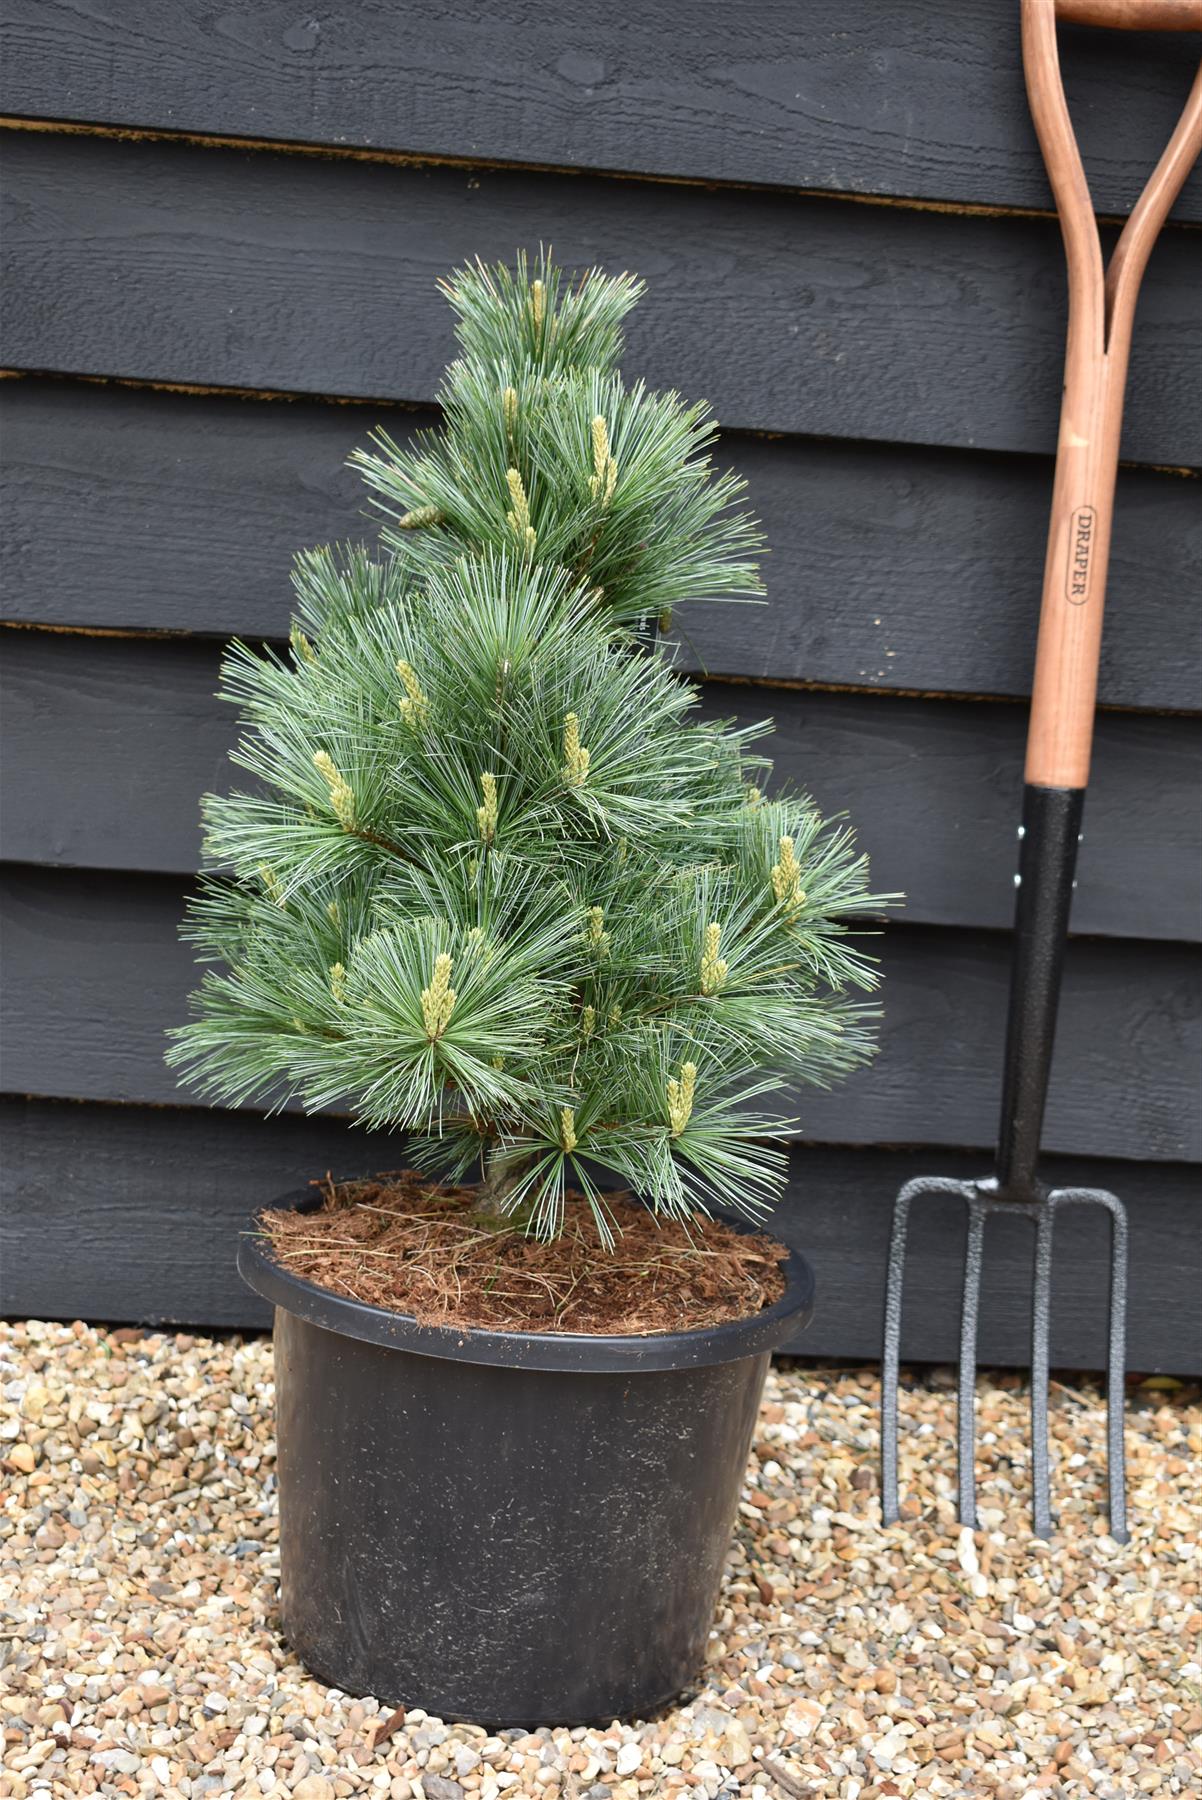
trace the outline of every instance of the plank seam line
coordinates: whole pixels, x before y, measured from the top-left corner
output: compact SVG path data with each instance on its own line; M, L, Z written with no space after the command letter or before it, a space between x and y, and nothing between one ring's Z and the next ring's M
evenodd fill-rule
M502 173L548 174L568 178L597 179L635 185L684 187L709 192L747 192L972 218L1031 219L1057 223L1056 209L893 195L873 191L736 180L600 166L564 164L494 157L482 158L361 146L327 144L303 139L264 139L238 134L193 132L153 126L112 125L99 122L0 114L0 129L40 134L92 136L120 141L181 143L200 148L310 157L336 162L355 161L417 169L446 168L477 174ZM1169 229L1191 232L1202 230L1202 220L1170 220ZM1121 213L1097 213L1101 226L1121 227L1127 216Z
M313 1120L354 1128L354 1112L268 1112L246 1107L192 1107L165 1100L100 1100L87 1094L0 1093L0 1102L24 1102L33 1105L76 1105L80 1107L110 1107L130 1112L191 1112L210 1118L244 1118L248 1120ZM919 1154L929 1157L950 1156L981 1157L981 1175L988 1175L994 1143L924 1143L918 1138L897 1143L878 1143L875 1139L795 1138L783 1135L750 1139L754 1144L779 1145L787 1150L839 1150L860 1156ZM1065 1163L1107 1163L1161 1174L1161 1170L1197 1170L1199 1165L1181 1157L1124 1156L1111 1149L1103 1156L1090 1156L1089 1150L1047 1150L1041 1160ZM893 1190L886 1196L893 1200Z
M191 872L169 870L114 868L60 863L32 862L22 858L0 856L0 878L8 873L65 878L56 885L87 891L74 877L95 874L129 890L169 886L179 896L187 895L201 875L212 872L208 867ZM857 937L884 940L891 935L911 942L925 938L945 942L961 941L967 936L983 938L992 944L1012 938L1012 926L967 922L941 922L905 916L904 896L892 914L863 912L846 915L856 921ZM1202 973L1202 940L1069 931L1072 943L1097 946L1109 957L1111 949L1133 947L1141 951L1150 962L1173 953L1191 956L1190 968ZM866 957L879 961L876 950L865 950ZM838 821L843 814L828 814L828 821Z
M187 1113L199 1119L210 1119L215 1111L224 1117L306 1122L343 1121L353 1116L325 1111L313 1114L268 1112L245 1105L238 1108L221 1108L183 1101L128 1100L82 1096L44 1094L40 1092L0 1089L0 1104L26 1104L39 1107L94 1107L134 1114L145 1112ZM937 1156L978 1155L992 1147L972 1144L932 1144L925 1140L881 1140L868 1143L859 1140L798 1138L791 1141L798 1150L843 1150L862 1155L923 1153ZM1151 1162L1144 1159L1146 1167L1158 1171L1171 1169L1192 1170L1198 1165L1190 1161L1165 1159ZM1090 1156L1086 1153L1051 1151L1048 1158L1103 1162L1137 1160Z
M0 382L43 381L65 385L83 385L175 394L193 398L234 399L257 403L314 404L363 409L378 407L418 414L442 410L438 399L416 400L386 396L341 396L310 390L282 390L250 388L231 385L188 383L152 378L48 368L5 366L0 367ZM834 445L878 451L895 450L945 456L1004 459L1015 462L1037 461L1050 466L1053 450L1028 450L963 444L935 443L880 437L847 437L828 433L789 431L723 424L715 417L714 424L724 441L749 440L797 445ZM1202 479L1202 468L1186 465L1169 465L1121 459L1119 469L1193 480Z
M154 126L111 125L93 121L43 118L29 115L0 115L0 128L17 132L98 137L123 142L168 142L208 149L231 149L262 153L313 157L331 161L367 162L407 168L447 168L476 174L503 173L546 174L569 178L598 179L635 185L684 187L712 192L749 192L967 217L1035 219L1053 223L1057 216L1053 208L995 206L986 202L958 202L835 188L731 180L600 166L586 166L494 157L482 158L359 146L325 144L305 139L265 139L237 134L194 132ZM1122 225L1124 214L1098 214L1102 225ZM1194 221L1173 221L1173 229L1202 229Z
M870 686L792 678L746 675L714 670L683 669L681 673L689 680L772 691L842 694L879 699L1014 706L1027 706L1030 696L997 693ZM78 637L156 642L173 641L199 646L220 645L233 639L285 649L289 640L283 636L264 635L251 631L201 632L175 628L95 626L0 617L0 630ZM1146 717L1158 717L1189 720L1202 716L1202 709L1155 707L1107 702L1099 704L1099 712Z
M108 386L189 396L276 403L313 403L352 408L384 407L420 412L430 410L437 403L384 396L342 396L306 390L276 390L216 384L203 384L59 369L6 366L0 369L0 381L43 380L66 384L84 384L104 387Z
M39 1091L0 1090L0 1103L22 1103L35 1106L95 1106L135 1114L145 1112L195 1115L200 1118L226 1117L236 1119L285 1120L354 1125L354 1115L326 1110L316 1113L270 1111L245 1105L236 1108L190 1104L186 1102L117 1099L44 1093ZM754 1140L770 1144L783 1142L789 1149L848 1152L868 1156L879 1154L920 1153L934 1158L964 1156L990 1158L993 1144L930 1144L922 1140L863 1140L821 1139L781 1134ZM1200 1164L1183 1158L1126 1157L1113 1152L1099 1158L1087 1152L1056 1150L1046 1152L1047 1160L1117 1164L1159 1172L1166 1170L1194 1170Z
M152 867L117 866L89 861L71 861L0 854L0 879L7 870L68 877L92 876L138 882L144 879L152 882L167 881L188 892L209 869L204 865L189 869L159 865ZM992 938L1011 935L1012 926L959 919L938 919L920 916L903 917L900 913L883 924L880 915L847 913L859 936L884 937L886 929L946 935L964 933L982 934ZM1202 951L1201 938L1149 937L1118 929L1106 931L1096 929L1089 931L1069 930L1070 943L1091 944L1106 950L1114 946L1152 946L1183 951ZM845 815L834 813L824 815L828 823L838 823Z

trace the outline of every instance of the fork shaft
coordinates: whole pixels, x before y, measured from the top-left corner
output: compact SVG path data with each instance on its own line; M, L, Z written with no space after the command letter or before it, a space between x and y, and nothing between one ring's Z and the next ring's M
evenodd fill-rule
M1025 786L1016 899L1013 954L997 1156L999 1194L1028 1200L1033 1192L1054 1041L1061 976L1070 912L1084 797L1084 789Z

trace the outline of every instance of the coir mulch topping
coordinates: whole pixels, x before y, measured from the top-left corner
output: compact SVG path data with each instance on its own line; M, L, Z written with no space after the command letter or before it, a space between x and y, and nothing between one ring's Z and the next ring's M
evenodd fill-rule
M602 1248L588 1203L581 1195L567 1195L563 1234L542 1244L509 1221L480 1213L477 1188L433 1184L411 1170L353 1182L321 1184L322 1204L315 1212L266 1211L259 1220L279 1263L287 1270L343 1296L415 1316L422 1323L506 1330L594 1334L650 1334L706 1327L754 1315L783 1294L785 1249L762 1234L749 1235L698 1213L687 1222L658 1218L626 1196L608 1197L620 1235L613 1251Z

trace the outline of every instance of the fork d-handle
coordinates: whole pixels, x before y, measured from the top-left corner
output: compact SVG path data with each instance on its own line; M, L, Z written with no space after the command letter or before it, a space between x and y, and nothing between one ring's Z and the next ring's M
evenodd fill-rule
M1110 28L1144 30L1196 30L1202 28L1202 18L1197 0L1056 0L1056 17L1062 21Z
M1027 749L1013 964L997 1160L1000 1193L1022 1197L1033 1189L1055 1030L1064 942L1067 934L1083 802L1089 774L1112 514L1127 369L1138 290L1153 244L1202 145L1202 68L1167 147L1124 227L1108 267L1104 264L1094 211L1062 87L1056 36L1057 16L1087 24L1156 28L1202 28L1202 0L1022 0L1023 55L1029 102L1059 214L1068 268L1069 312L1064 384Z

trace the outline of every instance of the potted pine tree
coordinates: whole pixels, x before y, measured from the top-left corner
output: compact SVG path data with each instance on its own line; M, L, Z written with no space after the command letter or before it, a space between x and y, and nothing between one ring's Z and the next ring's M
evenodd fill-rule
M804 1260L744 1223L760 1221L786 1179L781 1120L758 1109L778 1086L836 1078L867 1055L870 964L847 937L869 902L863 858L800 797L765 798L764 727L704 721L659 632L677 603L758 595L757 535L734 477L712 473L707 411L620 377L621 325L640 284L592 270L569 286L543 257L535 269L467 267L445 284L462 350L441 391L444 424L407 451L383 436L354 458L387 519L380 548L302 553L290 655L232 646L223 682L245 725L233 759L255 779L251 790L206 800L208 872L185 927L209 969L169 1055L214 1098L341 1106L369 1127L404 1132L411 1170L276 1201L242 1238L240 1270L275 1310L283 1629L308 1666L332 1684L495 1725L586 1721L648 1711L672 1698L700 1667L769 1354L807 1321L813 1284Z

